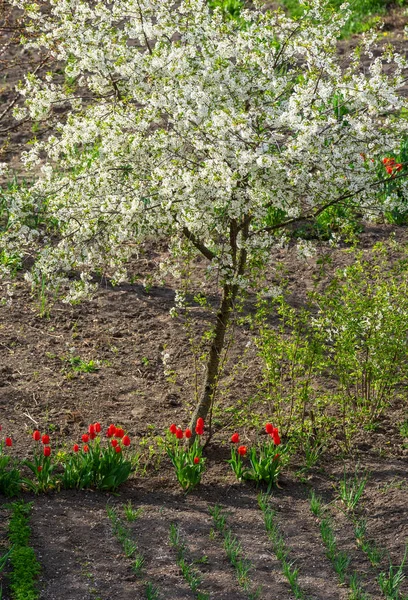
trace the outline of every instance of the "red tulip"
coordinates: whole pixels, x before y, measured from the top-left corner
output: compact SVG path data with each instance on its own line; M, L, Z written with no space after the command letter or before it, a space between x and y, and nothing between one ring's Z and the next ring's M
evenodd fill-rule
M79 446L78 444L74 444L73 449L73 450L75 453L79 451Z
M94 433L90 433L89 436L91 440L94 440L97 436L96 432L92 432Z
M118 453L122 452L121 451L121 447L120 446L116 446L115 448L115 452Z
M237 451L240 456L245 456L247 452L247 447L245 446L239 446Z
M237 432L235 433L231 436L231 443L239 443L239 435Z
M174 434L175 436L177 429L177 428L175 424L174 423L170 425L169 429L170 433Z
M100 433L101 431L101 426L99 422L96 422L94 425L95 431L96 433Z
M89 441L89 435L87 434L83 434L81 438L84 443L90 442Z
M198 435L203 435L204 431L204 421L201 417L197 419L197 421L195 430L197 434Z
M37 468L37 471L40 473L43 469L43 468L40 464Z
M125 435L122 439L122 444L125 446L129 446L131 442L130 438L128 437L130 436Z
M271 423L267 423L265 426L265 429L266 433L271 434L273 433L274 428L272 424Z
M120 438L122 438L123 437L125 433L123 429L121 428L116 428L114 433L115 437Z
M196 456L195 458L194 456L194 464L199 464L200 462L200 457Z
M178 439L182 439L183 437L183 432L181 428L177 428L176 433L177 440Z
M273 440L275 445L280 445L281 441L278 430L279 429L275 428L272 435L273 435Z
M39 441L41 439L41 435L40 431L36 430L35 430L32 435L32 436L35 441Z
M188 428L187 428L184 433L184 434L187 439L191 438L192 434L191 430Z
M111 444L113 447L117 447L118 443L117 439L113 439L111 440Z
M110 424L110 425L107 431L107 435L108 437L112 437L115 433L116 429L116 426L114 424Z
M44 446L43 451L45 457L49 457L51 453L51 448L48 446Z
M84 445L83 447L83 451L86 453L88 453L89 449L89 446L88 445Z
M49 435L45 434L42 437L42 443L45 445L49 444L50 440Z
M8 436L5 440L5 442L6 446L10 447L14 444L12 444L12 439L9 437Z
M92 424L90 424L88 428L88 433L90 434L94 434L96 433L95 428L96 427Z

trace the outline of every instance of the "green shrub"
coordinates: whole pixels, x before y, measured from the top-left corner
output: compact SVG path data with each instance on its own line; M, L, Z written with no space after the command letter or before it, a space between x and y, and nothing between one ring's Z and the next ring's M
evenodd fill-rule
M349 4L351 11L351 15L343 29L343 36L346 37L352 34L361 33L367 30L378 22L379 18L385 15L390 8L395 2L392 0L351 0ZM283 6L292 17L300 17L303 13L303 4L298 0L280 0ZM343 3L342 0L329 0L329 4L334 10L338 10ZM397 4L404 6L407 4L405 0L398 0Z
M408 281L407 277L408 263L405 249L376 245L368 259L360 252L356 253L352 264L343 270L339 270L323 291L316 291L310 294L310 307L298 310L289 306L282 295L271 301L262 300L258 305L256 323L258 330L257 345L264 365L259 397L268 404L268 411L285 436L289 434L321 444L324 436L334 432L341 433L347 448L354 431L362 424L372 426L393 398L397 397L401 388L408 382ZM268 320L275 309L279 317L279 325L272 328ZM399 260L394 259L390 250L399 252Z

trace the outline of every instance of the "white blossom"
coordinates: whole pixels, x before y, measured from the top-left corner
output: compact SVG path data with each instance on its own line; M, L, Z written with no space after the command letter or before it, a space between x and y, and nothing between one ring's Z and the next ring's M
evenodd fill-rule
M177 254L177 241L183 238L210 259L210 272L218 271L219 281L245 288L250 281L240 269L236 254L245 255L248 264L266 259L272 244L286 243L285 225L314 215L348 197L369 214L378 204L379 159L396 150L408 128L407 120L394 118L408 103L399 93L405 78L405 59L387 50L364 71L355 51L348 66L343 69L336 53L336 41L349 12L346 5L332 15L323 1L313 0L300 21L294 21L281 12L264 12L260 7L242 12L245 28L232 21L225 22L220 11L212 13L203 0L116 0L112 3L90 3L86 0L51 0L49 10L41 10L42 1L12 0L17 7L25 9L39 35L25 42L29 48L43 48L64 65L64 78L28 74L19 89L25 98L25 107L14 112L17 118L51 119L54 109L62 106L69 112L64 122L58 122L48 140L34 142L21 158L25 165L36 169L36 180L30 188L23 186L8 197L10 220L8 231L2 233L2 243L17 255L33 254L37 257L31 277L34 282L41 277L51 278L71 302L94 289L92 274L103 269L120 282L126 277L126 263L143 241L167 237L171 252ZM27 216L45 210L51 224L34 232L26 226ZM361 51L371 54L374 38L367 33ZM301 252L311 255L311 244L303 244ZM389 208L398 202L390 193ZM78 280L72 279L72 271L82 274ZM361 161L362 153L374 160ZM407 185L400 186L405 199ZM389 61L385 73L382 61Z

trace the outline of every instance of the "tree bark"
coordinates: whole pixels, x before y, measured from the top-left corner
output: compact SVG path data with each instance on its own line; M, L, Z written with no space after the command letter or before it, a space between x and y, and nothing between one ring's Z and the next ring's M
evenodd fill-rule
M194 439L197 419L201 417L205 420L211 408L214 393L218 378L221 354L224 346L225 334L230 321L232 312L238 289L237 286L232 286L225 284L223 290L223 294L220 306L217 314L214 335L211 345L207 364L205 380L202 394L199 402L194 411L191 422L191 429L194 435L189 439Z
M221 356L222 351L224 347L225 336L232 314L239 289L239 285L225 283L223 287L223 293L220 306L217 314L214 335L211 345L207 365L204 385L202 394L193 414L190 427L193 434L189 441L189 445L191 446L196 435L195 430L197 419L201 417L205 421L211 409L218 379ZM239 226L235 220L231 220L230 227L230 245L234 274L239 277L243 275L246 269L247 259L247 251L245 247L245 243L248 238L251 217L247 215ZM238 232L242 232L242 239L244 243L238 252Z

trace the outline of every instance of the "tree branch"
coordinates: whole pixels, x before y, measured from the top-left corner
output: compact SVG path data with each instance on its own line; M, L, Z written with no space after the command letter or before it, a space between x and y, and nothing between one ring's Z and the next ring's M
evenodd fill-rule
M195 234L190 231L185 225L182 230L183 234L208 260L212 261L216 255L210 249L205 246L203 242L197 238Z

